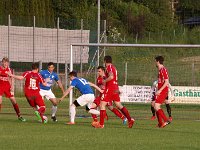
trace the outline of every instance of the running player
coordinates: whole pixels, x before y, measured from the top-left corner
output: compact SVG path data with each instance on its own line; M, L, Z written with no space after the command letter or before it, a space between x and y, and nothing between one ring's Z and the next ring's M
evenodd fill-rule
M54 72L54 69L55 67L53 62L49 62L47 66L49 67L47 68L49 69L40 71L40 73L43 78L47 84L45 87L43 84L40 84L40 92L41 96L47 98L45 99L50 100L53 105L52 108L52 114L51 119L55 122L57 121L56 117L57 107L57 103L56 98L54 94L51 89L51 87L53 84L55 80L62 91L63 95L64 93L64 89L62 84L60 80L59 79L58 75Z
M39 92L40 90L39 84L41 83L45 85L46 87L46 83L40 74L38 73L39 69L39 65L37 63L33 63L32 66L32 71L28 71L24 72L22 76L18 76L13 74L9 71L6 73L10 76L16 79L21 80L25 79L25 83L24 90L25 96L27 100L31 107L35 110L37 110L38 114L36 114L39 119L44 123L48 123L47 122L43 116L43 115L45 111L45 106L44 101L41 96Z
M27 120L22 117L21 118L19 107L16 100L14 96L14 84L13 79L9 77L6 73L6 72L10 71L8 72L13 72L11 68L9 66L9 59L5 57L2 60L2 66L0 66L0 110L1 112L2 102L2 96L4 95L8 98L9 98L17 115L18 119L23 122Z
M158 80L154 81L153 86L152 84L150 95L151 93L151 107L152 115L151 120L155 120L156 119L154 107L155 103L155 94L157 90L158 85L158 81L156 81ZM173 95L173 90L170 83L169 84L168 88L169 87L168 95L165 100L165 103L167 110L169 118L170 123L172 120L171 109L169 100L170 96L173 101L174 99L174 95L173 97L174 93Z
M102 66L100 66L97 68L98 72L98 76L96 82L97 82L97 86L103 90L105 90L105 83L103 82L106 78L105 73L105 68ZM107 104L107 108L111 111L118 117L121 119L122 119L123 124L126 124L127 120L125 116L117 109L113 107L112 102L110 102ZM96 108L100 106L101 96L102 98L102 93L98 93L98 96L96 97L92 106L92 108ZM92 114L92 115L94 122L97 122L97 116Z
M133 118L131 118L129 113L127 109L121 104L119 94L119 90L117 76L117 71L115 67L112 63L112 57L110 56L106 56L104 57L104 61L106 68L106 78L104 81L104 82L106 85L105 91L104 92L102 96L102 98L100 104L100 122L98 122L95 124L92 125L96 128L104 128L104 119L106 114L106 110L105 108L108 103L113 101L118 109L123 113L128 120L128 127L131 129L135 121Z
M156 56L155 59L156 66L158 69L158 89L155 94L155 102L154 109L155 109L158 121L158 127L162 128L169 124L170 123L164 112L161 107L162 104L165 100L168 94L168 92L169 78L167 69L166 69L163 64L164 60L165 59L161 56Z
M75 87L79 90L82 95L78 98L73 103L70 107L70 116L71 114L70 122L66 123L70 125L76 124L75 123L76 107L87 105L87 106L89 109L89 113L97 115L101 114L98 111L94 109L90 109L93 102L95 98L94 93L91 87L91 86L93 87L102 93L104 91L99 88L99 87L83 78L79 78L77 77L77 73L74 71L73 71L69 73L69 79L71 80L71 84L69 88L66 90L64 94L60 100L61 101L69 94L71 90Z

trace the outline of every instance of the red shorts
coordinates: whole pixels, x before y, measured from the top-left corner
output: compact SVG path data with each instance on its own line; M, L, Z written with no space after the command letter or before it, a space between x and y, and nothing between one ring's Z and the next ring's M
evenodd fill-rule
M98 106L97 107L100 105L101 97L102 96L98 96L98 98L97 96L93 102L94 103Z
M119 91L118 89L106 89L104 93L102 95L101 100L107 102L112 102L113 101L120 102Z
M95 98L94 102L97 106L97 108L100 104L102 96L99 96ZM107 104L107 106L112 106L112 101L109 101Z
M30 105L30 106L35 107L36 107L37 104L39 107L44 106L45 106L45 105L44 101L39 93L40 92L30 92L26 91L25 94L26 98Z
M7 84L3 85L0 85L0 96L3 96L5 94L6 97L9 98L15 96L11 94L11 86Z
M168 91L167 90L163 90L160 94L161 95L156 95L155 98L155 103L159 103L161 104L166 101L164 100L166 99L168 95Z

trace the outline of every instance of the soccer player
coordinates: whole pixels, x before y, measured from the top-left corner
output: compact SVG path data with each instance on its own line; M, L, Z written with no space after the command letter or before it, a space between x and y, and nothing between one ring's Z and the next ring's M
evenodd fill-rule
M165 100L168 95L169 78L167 69L163 66L164 58L163 56L158 56L154 58L156 59L155 60L156 66L158 69L158 89L155 94L155 102L154 109L155 109L158 121L158 127L163 128L170 123L164 112L161 107L162 104Z
M98 76L96 81L97 85L100 89L105 90L105 83L103 82L106 78L105 73L105 67L101 66L100 65L97 69L98 73ZM110 102L107 104L107 108L111 111L118 117L121 119L122 119L123 124L126 124L127 120L125 116L117 109L113 107L112 102ZM92 108L96 108L99 107L102 95L102 93L98 93L98 96L96 97L92 106ZM97 122L97 116L92 114L92 115L94 122Z
M54 94L51 89L51 87L53 84L55 80L62 91L63 95L64 93L64 89L62 84L60 80L59 79L58 75L54 72L54 69L55 67L53 62L49 62L47 66L49 67L47 68L49 69L40 71L40 73L43 78L47 84L45 87L44 85L40 83L40 94L43 98L44 97L48 100L50 100L53 105L52 108L52 114L51 119L55 122L57 121L56 117L57 107L57 103L56 98Z
M25 83L24 90L25 96L27 100L31 107L39 113L40 114L36 114L38 118L39 117L42 122L43 123L47 123L47 121L43 116L43 115L45 111L45 106L44 101L41 96L39 92L40 90L39 84L41 83L45 85L46 87L46 83L40 74L38 73L39 69L39 65L37 63L33 63L32 66L32 71L27 71L22 74L22 76L18 76L13 74L9 71L6 73L10 76L16 79L21 80L25 79Z
M151 120L155 120L156 119L154 106L155 104L155 94L157 90L158 85L158 81L157 80L155 81L154 82L151 88L151 93L150 91L151 95L151 107L152 115ZM165 100L165 106L166 106L169 118L170 123L172 121L171 108L169 102L169 100L170 96L172 100L174 100L173 91L172 86L171 88L170 82L168 87L169 87L168 95Z
M9 66L9 59L5 57L2 60L2 65L0 67L0 110L1 112L2 102L2 96L4 95L8 98L9 98L17 115L19 120L23 122L27 120L23 118L22 116L21 118L19 107L16 100L14 96L14 88L13 79L9 77L6 73L7 71L12 72L12 70Z
M96 128L104 128L104 119L106 114L106 110L105 108L108 103L113 101L118 109L123 113L128 120L128 127L131 129L135 121L133 118L131 118L129 113L127 109L121 104L119 94L119 90L117 76L117 71L115 67L112 63L112 57L110 56L106 56L104 57L104 61L106 68L106 78L104 81L104 82L106 85L100 104L100 122L98 122L95 124L92 125Z
M83 106L87 105L87 106L90 110L89 109L89 113L97 115L101 114L98 111L94 109L90 109L93 102L95 98L94 93L91 87L91 86L98 90L98 91L102 93L104 91L99 88L99 87L83 78L79 78L77 77L77 73L74 71L73 71L69 73L69 79L71 80L71 84L69 88L66 90L64 94L60 100L61 101L69 94L71 90L75 87L79 90L82 95L78 98L73 103L70 107L70 113L71 115L70 122L66 123L70 125L76 124L75 123L76 107Z

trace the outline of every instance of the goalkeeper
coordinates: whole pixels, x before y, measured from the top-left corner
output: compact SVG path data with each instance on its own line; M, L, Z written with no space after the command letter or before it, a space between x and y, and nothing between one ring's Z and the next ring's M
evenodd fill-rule
M169 119L170 123L172 121L171 108L169 103L171 102L169 101L173 101L175 100L173 90L171 84L169 84L169 88L168 95L166 98L165 103L167 109L168 117L169 115ZM155 94L157 90L158 82L157 80L153 82L153 86L152 84L150 95L151 93L151 107L152 115L151 120L155 120L156 119L154 106L155 104Z

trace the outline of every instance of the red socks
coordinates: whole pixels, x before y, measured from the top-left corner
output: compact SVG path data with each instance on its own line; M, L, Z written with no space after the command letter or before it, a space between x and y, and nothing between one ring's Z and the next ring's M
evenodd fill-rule
M115 115L122 119L124 119L124 116L118 109L114 108L113 107L112 111Z
M45 106L41 106L38 110L38 112L39 112L42 119L42 122L44 122L43 113L44 115L45 110Z
M131 119L130 115L128 111L124 106L121 110L121 111L125 116L128 120L129 121L131 121Z
M104 119L106 115L106 110L100 110L100 125L104 125Z
M162 109L159 109L156 113L158 120L159 124L162 125L162 118L164 121L165 122L169 121L168 120L164 113Z
M13 107L16 112L17 116L20 117L20 111L17 103L12 105L14 106Z
M91 115L93 119L93 120L97 122L98 120L96 115L95 114L91 114Z

